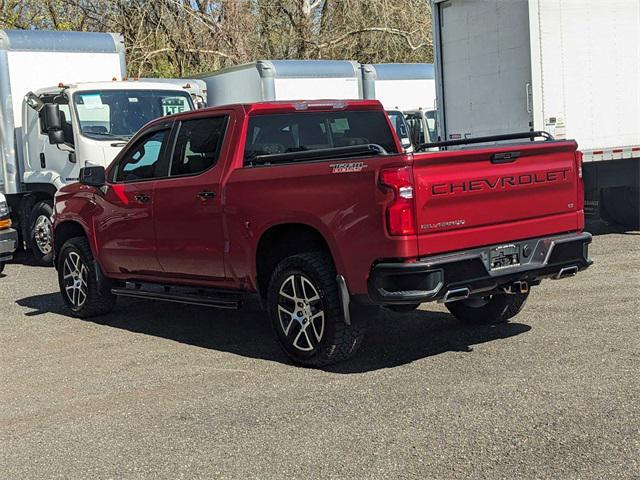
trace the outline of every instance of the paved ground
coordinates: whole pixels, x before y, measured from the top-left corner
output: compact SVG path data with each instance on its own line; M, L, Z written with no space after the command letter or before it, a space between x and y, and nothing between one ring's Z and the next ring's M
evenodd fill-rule
M525 310L513 323L499 327L467 328L455 321L439 305L405 316L386 313L372 327L365 345L355 360L324 372L291 367L276 347L267 324L255 305L239 314L143 301L122 302L116 312L96 323L66 317L57 292L54 270L17 263L9 265L0 281L0 479L8 478L423 478L590 478L640 478L640 234L612 234L596 236L592 249L595 266L575 279L544 284L532 294Z

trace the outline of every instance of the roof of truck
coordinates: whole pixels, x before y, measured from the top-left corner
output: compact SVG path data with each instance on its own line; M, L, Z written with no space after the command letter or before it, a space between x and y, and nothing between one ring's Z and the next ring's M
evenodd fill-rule
M374 73L377 80L410 80L435 79L434 65L425 63L388 63L384 64L376 64L362 65L366 75Z
M271 76L279 78L348 78L359 77L359 63L349 60L257 60L257 61L198 75L197 78L201 79L224 74L231 72L250 69L255 69L263 76Z
M302 100L280 101L260 102L236 104L224 105L195 110L172 115L173 118L196 117L208 113L220 111L241 110L248 114L292 113L297 112L303 113L309 111L338 111L359 109L360 110L376 110L385 111L381 103L377 100L345 100L324 99L320 100Z
M121 53L125 52L123 37L116 33L106 33L36 30L0 30L0 50L25 51L107 53Z
M127 80L123 81L84 82L75 84L65 84L64 87L73 90L79 89L86 90L151 90L177 91L188 92L183 87L172 83L168 83L144 81L136 81ZM58 92L62 88L59 86L52 86L39 89L36 93L41 94L51 92Z

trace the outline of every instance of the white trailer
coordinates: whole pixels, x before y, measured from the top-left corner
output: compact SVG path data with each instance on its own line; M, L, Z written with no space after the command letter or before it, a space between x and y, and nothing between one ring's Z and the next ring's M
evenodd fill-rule
M228 68L197 76L207 84L207 106L214 106L237 103L286 100L353 99L362 99L362 84L359 65L357 62L342 60L260 60L255 62Z
M145 123L158 116L193 109L190 94L177 85L134 81L117 81L126 76L124 47L121 35L102 33L36 31L0 31L0 192L5 194L11 208L12 219L24 241L41 261L48 263L52 256L50 231L53 196L60 187L77 180L79 169L86 165L107 165L121 149L129 138Z
M438 129L446 140L534 130L546 130L558 139L575 138L584 154L585 202L587 213L597 214L633 229L638 229L640 193L640 2L636 0L524 0L433 0L434 53L438 90Z

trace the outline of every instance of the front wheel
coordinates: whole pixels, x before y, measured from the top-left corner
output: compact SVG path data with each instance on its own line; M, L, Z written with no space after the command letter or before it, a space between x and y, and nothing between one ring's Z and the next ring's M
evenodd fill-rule
M53 252L52 219L53 209L51 203L47 201L40 201L34 205L29 218L30 234L29 241L33 255L38 262L44 265L51 265L53 257Z
M116 297L110 292L110 282L106 280L99 284L93 256L87 238L75 237L64 243L58 258L58 278L62 298L74 317L85 318L106 314L112 310L116 302Z
M458 320L472 324L482 324L486 325L497 324L506 322L521 311L528 297L529 292L525 293L506 294L498 294L446 303L447 308Z
M297 363L306 366L319 367L345 360L353 356L363 342L368 314L361 311L351 312L351 326L345 323L336 282L336 274L331 257L323 252L312 252L290 256L281 261L272 275L268 290L268 309L274 331L281 346L288 356Z

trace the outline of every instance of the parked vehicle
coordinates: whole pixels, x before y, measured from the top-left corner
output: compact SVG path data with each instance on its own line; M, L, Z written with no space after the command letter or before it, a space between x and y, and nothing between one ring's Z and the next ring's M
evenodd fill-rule
M16 249L17 243L17 232L11 228L12 224L9 212L9 208L6 199L2 193L0 193L0 274L4 271L5 263L13 258L13 254Z
M531 289L544 279L569 277L591 264L586 252L591 236L583 232L582 185L579 177L580 157L574 141L544 141L452 152L405 154L379 101L297 101L235 105L195 111L156 120L142 129L108 167L84 167L79 183L66 186L56 194L54 240L60 290L71 315L90 317L111 311L118 295L238 309L244 295L258 293L267 310L280 345L293 360L304 365L321 366L350 357L362 343L367 320L379 304L406 311L424 302L442 301L457 318L473 323L502 323L520 311Z
M365 64L361 66L363 91L363 99L378 99L387 110L401 110L407 117L410 137L414 145L438 141L435 126L435 114L436 98L435 75L433 64L419 63L394 63L390 64Z
M86 165L107 165L132 135L147 122L159 116L191 110L193 106L190 95L179 86L137 81L114 81L126 75L123 43L120 35L102 33L33 31L0 31L0 98L8 100L0 103L0 191L6 195L14 224L27 246L42 263L50 263L53 254L51 244L51 217L54 193L62 186L77 181L79 169Z
M575 138L584 154L585 201L588 214L597 214L631 229L638 229L640 221L640 63L637 58L640 47L640 3L636 1L613 0L604 4L597 0L569 0L557 1L523 0L501 1L435 0L433 4L434 50L438 84L439 128L447 140L529 130L547 130L558 139Z
M399 138L402 146L405 152L413 152L413 145L411 137L410 129L405 118L404 113L398 110L387 110L387 114L391 122L393 128L396 134Z
M358 62L337 60L260 60L255 62L224 69L198 76L207 84L207 100L209 106L218 106L228 104L258 102L262 101L336 99L362 99L362 81Z

